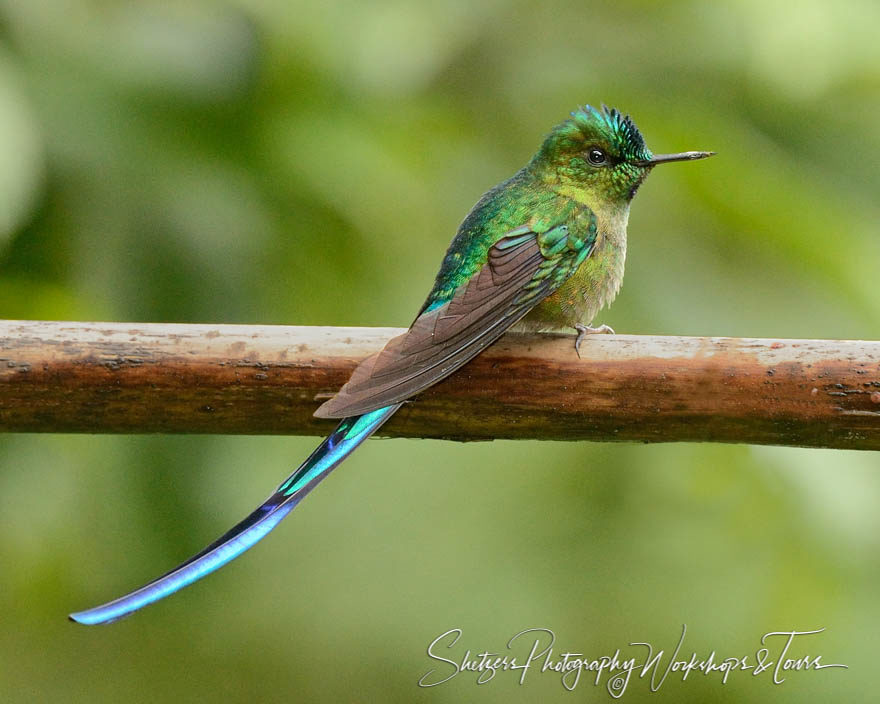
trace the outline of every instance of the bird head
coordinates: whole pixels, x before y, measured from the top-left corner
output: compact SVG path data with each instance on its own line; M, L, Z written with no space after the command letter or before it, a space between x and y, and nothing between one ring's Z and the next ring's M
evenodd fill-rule
M603 203L624 206L631 201L641 183L653 167L661 163L699 159L711 156L714 152L693 151L674 154L655 155L648 149L640 132L630 117L603 105L601 110L589 106L581 107L571 113L571 117L553 129L530 164L543 179L580 195L587 204L595 206Z

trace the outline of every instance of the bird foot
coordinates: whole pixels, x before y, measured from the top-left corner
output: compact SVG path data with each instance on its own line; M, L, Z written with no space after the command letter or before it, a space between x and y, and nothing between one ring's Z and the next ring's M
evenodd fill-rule
M581 356L579 350L580 345L586 335L591 334L615 334L613 329L609 326L604 324L597 327L592 327L587 325L578 324L574 326L578 333L575 343L575 349L579 359Z

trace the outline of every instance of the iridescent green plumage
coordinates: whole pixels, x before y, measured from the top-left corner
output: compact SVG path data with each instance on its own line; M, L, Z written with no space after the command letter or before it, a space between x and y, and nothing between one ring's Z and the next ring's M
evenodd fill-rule
M362 362L339 393L315 411L318 417L343 418L335 430L260 507L220 538L186 562L134 592L99 607L71 615L72 620L89 625L116 620L201 578L250 548L281 521L299 501L397 410L400 404L459 368L516 323L529 329L577 328L585 331L598 310L614 298L622 280L626 248L626 227L630 201L646 175L656 163L703 158L707 152L652 156L634 123L614 109L583 107L554 129L528 164L515 175L486 193L465 218L446 254L432 290L408 332L391 340L380 352Z
M589 261L575 271L562 269L556 273L560 285L520 325L528 329L564 329L580 324L588 325L601 307L611 302L618 290L622 279L626 247L625 232L630 201L649 170L652 155L632 120L613 109L597 109L587 106L574 111L571 117L553 129L530 162L514 176L486 193L463 222L445 257L433 289L421 313L451 300L456 290L484 265L489 248L510 230L526 225L538 232L563 224L567 225L574 241L583 242L592 254ZM589 149L600 149L610 160L602 166L592 165L588 159Z

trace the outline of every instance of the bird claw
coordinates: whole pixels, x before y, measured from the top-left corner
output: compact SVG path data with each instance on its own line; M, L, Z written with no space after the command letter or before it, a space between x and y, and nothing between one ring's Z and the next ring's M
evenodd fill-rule
M615 334L614 330L609 326L604 324L597 327L592 327L587 325L578 324L574 326L578 333L575 343L575 349L579 359L581 356L579 350L580 345L586 335L591 334Z

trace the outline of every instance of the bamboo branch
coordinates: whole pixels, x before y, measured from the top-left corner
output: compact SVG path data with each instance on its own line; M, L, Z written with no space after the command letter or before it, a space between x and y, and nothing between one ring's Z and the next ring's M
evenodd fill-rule
M705 441L880 450L880 342L591 335L581 347L582 359L574 353L572 336L508 334L453 376L406 404L381 431L386 436L485 440L497 438L658 442ZM365 328L0 321L0 432L325 434L333 423L312 418L314 409L344 383L358 362L401 331L387 328Z

